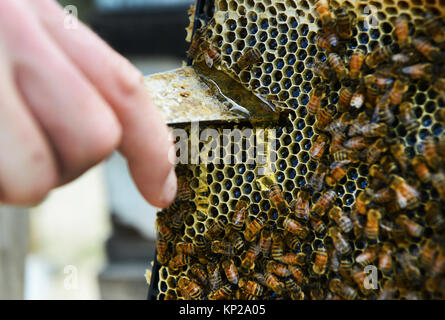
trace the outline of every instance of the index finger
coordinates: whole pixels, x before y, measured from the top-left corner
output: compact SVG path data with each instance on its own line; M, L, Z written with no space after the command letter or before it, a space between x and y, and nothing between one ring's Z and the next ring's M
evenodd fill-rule
M80 22L77 30L63 28L65 16L62 8L53 1L45 0L29 2L40 18L47 31L67 55L78 67L112 107L120 122L123 129L122 142L119 149L126 158L128 162L131 174L139 190L149 203L158 207L166 207L176 197L176 178L173 165L168 157L172 142L169 138L169 132L159 111L152 101L148 93L144 87L142 74L136 69L124 58L111 49L105 42Z

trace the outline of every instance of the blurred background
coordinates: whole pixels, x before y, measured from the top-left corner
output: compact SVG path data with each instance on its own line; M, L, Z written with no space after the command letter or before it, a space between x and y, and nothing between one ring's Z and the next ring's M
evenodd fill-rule
M130 178L125 159L116 153L103 163L90 170L77 180L52 192L44 202L33 208L0 207L0 299L146 299L148 288L145 277L146 269L150 269L154 254L155 240L154 224L156 209L148 205L139 194ZM187 11L194 0L60 0L62 6L73 5L77 7L79 18L86 23L119 52L127 57L146 75L173 69L181 66L187 49L185 29L189 22Z

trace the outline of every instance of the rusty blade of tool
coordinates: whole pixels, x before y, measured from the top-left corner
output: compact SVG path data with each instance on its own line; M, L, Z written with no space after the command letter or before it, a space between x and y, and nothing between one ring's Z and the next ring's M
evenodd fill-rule
M244 121L257 122L264 122L277 121L280 115L275 106L262 97L245 88L239 83L220 70L211 70L203 65L184 67L166 72L151 75L144 78L145 85L155 104L160 110L168 125L183 124L193 122L240 122Z

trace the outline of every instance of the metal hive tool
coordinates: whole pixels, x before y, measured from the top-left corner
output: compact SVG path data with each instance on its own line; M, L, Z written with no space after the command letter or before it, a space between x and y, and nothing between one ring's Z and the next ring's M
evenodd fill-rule
M275 183L280 186L284 198L289 205L305 187L321 162L310 157L311 148L323 131L316 128L317 119L308 112L307 104L315 87L322 81L313 71L314 63L326 60L327 52L318 46L315 38L322 26L313 0L292 1L216 0L214 2L198 1L194 26L195 31L215 18L205 33L211 44L220 51L221 57L219 68L238 81L240 86L265 97L279 108L287 112L285 117L261 123L242 120L203 124L200 129L211 128L222 134L224 129L267 128L276 129L274 140L277 160L274 164L268 163L200 164L178 165L179 187L190 182L191 198L179 201L175 204L188 203L191 207L184 216L184 225L178 229L168 247L170 258L174 257L174 247L177 242L195 243L206 234L213 222L224 220L230 224L238 202L242 199L248 201L248 218L263 217L270 229L283 231L286 217L268 197L270 187ZM443 230L433 223L444 218L440 192L429 183L420 183L412 172L403 173L397 172L420 191L420 204L417 208L395 211L385 204L367 208L383 211L378 238L355 236L354 231L342 233L352 251L344 255L343 263L357 264L363 256L357 259L365 251L376 248L380 251L384 243L394 244L392 272L378 271L378 290L361 291L350 271L346 276L331 266L332 232L315 232L313 224L294 218L308 228L308 235L299 240L299 246L294 250L287 248L287 252L302 252L307 257L301 269L308 283L300 286L299 294L279 293L261 283L263 293L256 297L262 299L289 298L322 299L350 298L365 299L385 298L410 299L444 299L444 265L433 274L419 262L427 242L440 237L443 244ZM332 1L328 3L332 10L344 6L353 20L352 37L344 43L343 62L348 66L352 52L359 48L370 54L375 47L397 44L395 32L396 18L404 15L409 21L410 38L422 35L425 11L445 19L445 2L437 0ZM422 153L420 148L428 136L442 137L444 104L432 81L410 80L404 99L413 103L415 118L419 126L409 131L395 109L395 119L389 127L387 137L400 139L409 160ZM326 186L320 191L311 190L311 208L327 190L333 189L337 196L335 203L350 218L355 210L358 196L366 194L364 190L373 186L375 181L370 177L370 168L364 160L346 165L346 175L331 187ZM221 264L221 255L208 253L194 257L176 270L155 260L149 295L153 299L195 298L199 295L186 297L177 284L183 276L200 283L191 276L190 265L196 262ZM340 114L338 107L339 93L345 83L334 80L327 83L328 89L321 105L335 111L333 118L337 119ZM255 47L261 52L262 62L240 72L233 72L234 65L249 47ZM314 272L313 266L322 250L321 245L329 249L329 257L326 271L322 275ZM402 214L422 228L419 236L412 236L417 232L403 230ZM431 201L439 203L437 219L433 222L428 216L426 205ZM246 294L235 285L227 298L249 299L256 296ZM246 240L246 247L233 257L234 264L239 268L250 246ZM339 226L327 212L321 219L328 228ZM444 248L440 246L434 250L437 262L445 256ZM185 123L173 125L191 132L192 125ZM406 270L413 266L419 270L419 276L413 276ZM366 213L358 218L364 224L371 219ZM201 285L203 292L200 298L207 298L210 290ZM219 267L224 286L227 282L223 268ZM196 58L193 63L199 69L203 62ZM349 288L340 290L337 279ZM397 230L389 232L384 231L391 224ZM241 276L260 282L251 274ZM284 284L289 277L277 277ZM255 272L267 268L257 265ZM352 288L356 292L349 295L345 293ZM378 265L378 258L368 264ZM327 150L323 158L330 158ZM376 143L377 138L373 138L370 143ZM273 164L277 170L272 173Z

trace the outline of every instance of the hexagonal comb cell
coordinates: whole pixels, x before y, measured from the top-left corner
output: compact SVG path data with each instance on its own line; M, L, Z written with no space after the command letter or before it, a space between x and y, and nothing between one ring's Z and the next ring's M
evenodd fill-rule
M206 27L211 35L205 42L221 44L215 50L222 57L213 67L222 69L238 80L240 85L260 94L289 113L286 119L270 126L275 132L275 151L265 150L276 155L275 172L265 176L258 172L266 167L257 161L224 163L224 154L217 155L218 164L178 165L179 181L192 181L189 188L186 183L174 204L157 215L159 236L157 249L159 282L155 284L156 298L163 299L424 299L445 298L445 217L442 210L445 199L445 175L444 171L445 141L443 130L445 94L444 52L445 32L445 3L441 0L396 0L374 1L310 0L257 1L249 0L219 0L215 2L214 23ZM368 290L363 285L366 265L374 266L378 276L378 290ZM222 134L224 129L256 128L259 124L228 124L223 127L210 124L206 126ZM243 65L242 57L253 48L261 57L249 66ZM193 63L199 63L207 53L198 50ZM246 155L258 152L253 144L243 149Z

